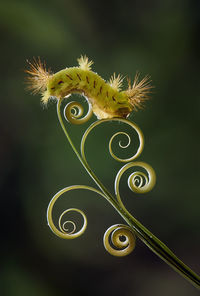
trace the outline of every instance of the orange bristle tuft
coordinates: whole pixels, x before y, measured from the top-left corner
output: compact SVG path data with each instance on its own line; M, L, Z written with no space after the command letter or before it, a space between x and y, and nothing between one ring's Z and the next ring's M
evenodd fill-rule
M27 89L32 91L33 94L39 93L43 93L46 89L47 88L47 84L49 80L52 76L53 75L50 69L47 70L46 67L46 63L44 62L42 63L40 59L40 57L38 57L38 61L36 58L33 58L33 62L27 61L29 65L29 69L25 70L26 73L30 75L27 78L26 76Z
M134 79L133 85L131 85L131 82L129 78L128 81L128 89L126 92L128 96L130 104L133 106L133 110L137 111L138 109L142 109L144 106L144 102L148 100L149 98L149 94L151 93L151 89L154 87L151 84L150 76L145 76L140 82L139 79L139 75L137 72Z

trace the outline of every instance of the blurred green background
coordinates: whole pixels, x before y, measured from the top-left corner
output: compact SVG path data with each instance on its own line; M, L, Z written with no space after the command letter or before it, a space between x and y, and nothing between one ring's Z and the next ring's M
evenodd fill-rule
M66 186L77 184L94 185L71 150L58 123L55 104L50 104L47 110L41 107L39 96L32 96L24 90L24 69L26 65L26 59L39 56L55 72L67 66L77 65L76 59L83 53L95 62L93 69L106 79L116 72L133 78L137 70L143 75L150 74L155 88L152 98L146 105L145 110L131 115L130 119L137 123L145 134L145 149L139 159L152 165L157 175L157 183L152 192L142 196L134 195L127 187L125 177L121 185L121 192L128 209L148 228L163 241L187 264L200 274L199 193L199 112L200 108L199 91L200 41L199 37L200 19L200 4L198 0L166 1L99 1L89 0L85 1L1 0L0 4L1 58L1 171L1 262L0 293L5 296L32 295L42 296L85 295L143 295L164 296L173 295L192 296L199 295L197 290L158 258L138 240L135 252L124 258L114 258L104 250L102 240L104 232L110 225L123 222L119 215L105 201L94 194L85 192L71 193L62 199L60 208L77 207L85 211L88 218L88 228L84 235L75 240L65 241L55 236L46 225L46 210L51 197L59 190ZM106 186L112 191L115 174L121 166L108 155L107 141L111 131L109 126L102 127L92 134L87 144L87 154L89 163ZM68 125L68 129L77 147L82 134L87 125L83 127Z

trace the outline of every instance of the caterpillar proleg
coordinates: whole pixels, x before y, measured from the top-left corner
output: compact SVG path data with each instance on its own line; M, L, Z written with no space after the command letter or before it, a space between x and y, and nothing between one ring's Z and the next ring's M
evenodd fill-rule
M142 108L144 101L146 101L152 87L148 76L144 77L140 82L138 73L136 74L132 86L129 78L128 81L128 89L121 91L123 79L120 75L116 76L115 72L108 83L96 73L91 70L93 62L88 60L86 56L81 56L78 60L79 66L66 68L54 74L49 70L46 69L46 65L39 60L34 59L33 63L28 62L30 67L26 72L30 75L27 77L28 87L34 93L42 93L42 102L46 105L51 97L52 97L58 100L62 99L73 93L80 93L87 99L92 106L93 113L97 116L98 119L103 119L117 117L127 118L130 113L134 110L135 111Z

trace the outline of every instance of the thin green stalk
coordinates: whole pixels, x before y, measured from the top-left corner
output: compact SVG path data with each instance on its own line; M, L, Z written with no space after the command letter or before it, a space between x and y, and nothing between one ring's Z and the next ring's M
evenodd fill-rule
M74 152L83 166L87 172L91 177L97 185L108 198L109 202L111 199L114 203L115 201L115 200L109 192L104 186L101 182L96 176L85 161L84 161L74 145L68 133L65 128L65 126L63 122L60 110L60 107L62 102L60 99L57 104L57 112L59 121L62 128L66 137L72 148Z
M156 254L177 272L187 280L194 286L200 290L200 277L179 259L175 255L168 247L155 236L145 227L136 219L124 208L121 207L117 201L96 176L90 168L86 161L83 159L75 147L70 137L65 128L62 118L60 110L61 104L61 100L59 100L57 106L57 112L60 124L73 150L83 166L88 173L103 193L105 197L109 202L117 211L126 222L142 241Z

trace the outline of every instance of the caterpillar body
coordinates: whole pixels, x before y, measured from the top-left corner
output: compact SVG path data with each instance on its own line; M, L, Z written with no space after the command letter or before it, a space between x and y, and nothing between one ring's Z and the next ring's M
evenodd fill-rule
M79 93L86 97L88 101L92 106L92 110L98 119L103 119L117 117L127 118L132 111L143 107L143 102L147 100L152 87L150 84L148 75L139 82L138 74L136 74L133 84L128 80L128 90L121 91L123 79L120 75L116 76L115 72L108 83L96 73L91 70L91 66L93 62L88 60L86 56L82 56L78 59L79 67L72 67L64 69L54 74L50 70L46 70L46 65L39 60L36 60L32 63L28 62L31 69L25 70L29 75L27 78L28 88L33 90L33 93L42 93L42 102L46 105L51 97L55 98L58 100L63 99L73 93Z

